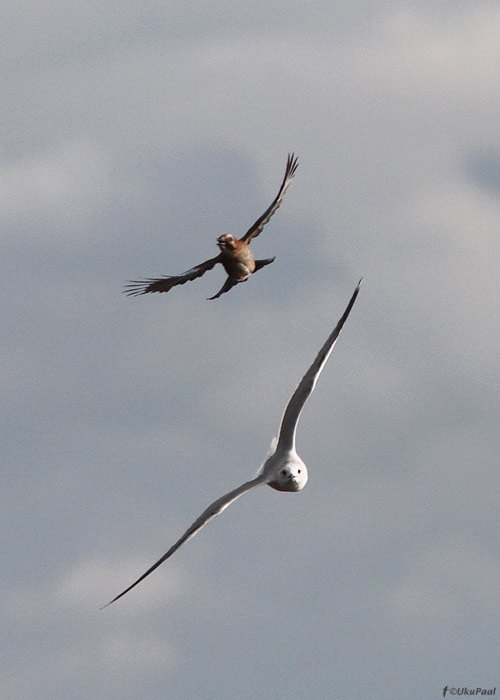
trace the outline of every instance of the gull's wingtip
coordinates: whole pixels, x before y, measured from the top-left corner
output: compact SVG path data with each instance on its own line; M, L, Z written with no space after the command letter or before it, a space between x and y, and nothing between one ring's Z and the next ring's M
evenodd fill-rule
M348 306L349 313L352 306L352 305L356 299L360 290L362 284L363 278L364 277L361 277L353 293L350 304Z
M358 282L353 294L354 297L357 297L358 294L362 285L363 279L365 278L361 277Z

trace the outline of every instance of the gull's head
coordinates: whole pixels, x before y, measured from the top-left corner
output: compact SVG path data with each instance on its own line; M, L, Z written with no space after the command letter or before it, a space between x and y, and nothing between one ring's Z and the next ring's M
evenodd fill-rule
M235 239L233 235L228 233L222 235L217 238L217 244L221 251L226 250L234 250L236 246L235 245Z
M306 485L308 478L308 474L307 467L296 454L293 459L290 459L280 465L275 471L272 481L268 482L269 486L280 491L287 491L296 492L301 490Z

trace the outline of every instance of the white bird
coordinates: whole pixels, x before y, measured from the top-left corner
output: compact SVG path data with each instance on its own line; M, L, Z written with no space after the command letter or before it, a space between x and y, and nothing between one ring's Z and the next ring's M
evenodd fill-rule
M308 478L307 467L297 453L295 447L295 439L296 429L301 412L307 400L314 389L319 376L327 361L358 294L362 280L360 280L341 318L295 390L283 414L278 438L273 438L269 452L254 478L216 500L207 508L161 558L133 583L102 608L103 609L123 596L148 576L212 519L223 511L236 499L258 486L266 484L277 490L295 492L299 491L306 485Z

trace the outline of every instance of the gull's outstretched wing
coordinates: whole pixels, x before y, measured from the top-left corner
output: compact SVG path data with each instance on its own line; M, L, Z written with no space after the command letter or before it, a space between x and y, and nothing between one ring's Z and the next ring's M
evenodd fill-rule
M298 158L294 157L294 152L288 155L285 174L282 184L276 197L268 208L256 221L245 234L241 240L248 242L253 238L257 237L262 231L264 226L268 222L280 205L298 166Z
M188 540L192 537L213 518L218 515L234 501L238 498L252 489L267 482L267 479L260 474L255 478L221 497L212 503L196 520L186 531L158 561L154 564L141 576L133 583L121 593L100 609L102 609L113 603L123 596L143 580L165 561L180 547Z
M307 400L314 389L317 380L323 368L326 363L345 322L349 315L358 294L362 280L360 280L343 315L319 352L314 361L300 382L292 396L283 414L278 441L278 449L292 450L295 446L295 437L296 427L302 410Z
M168 292L172 287L186 283L200 277L207 271L211 269L222 260L220 254L219 255L200 264L176 276L166 276L162 278L150 278L143 280L130 281L125 287L124 291L128 296L138 295L155 292Z

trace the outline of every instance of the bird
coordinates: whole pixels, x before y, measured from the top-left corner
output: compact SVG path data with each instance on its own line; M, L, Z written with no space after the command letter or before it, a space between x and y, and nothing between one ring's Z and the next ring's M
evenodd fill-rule
M237 284L245 281L257 271L273 262L275 257L259 260L255 260L249 245L250 241L258 236L262 231L264 227L279 207L295 173L298 166L298 160L292 152L288 157L284 177L277 195L271 204L240 239L229 233L222 234L215 240L220 250L219 254L187 270L179 275L130 281L125 286L124 292L129 296L136 296L149 293L160 292L167 292L175 286L180 285L200 277L219 263L222 264L228 276L220 290L208 300L217 299Z
M164 555L134 582L101 609L115 602L135 587L171 556L186 542L205 526L208 522L221 513L233 502L246 493L259 486L266 484L276 490L284 492L297 492L303 489L308 480L308 471L306 465L296 452L295 445L296 429L303 407L310 396L357 298L362 280L361 278L342 316L322 347L311 365L295 390L284 411L281 422L278 437L273 438L268 454L253 479L244 483L211 503Z

